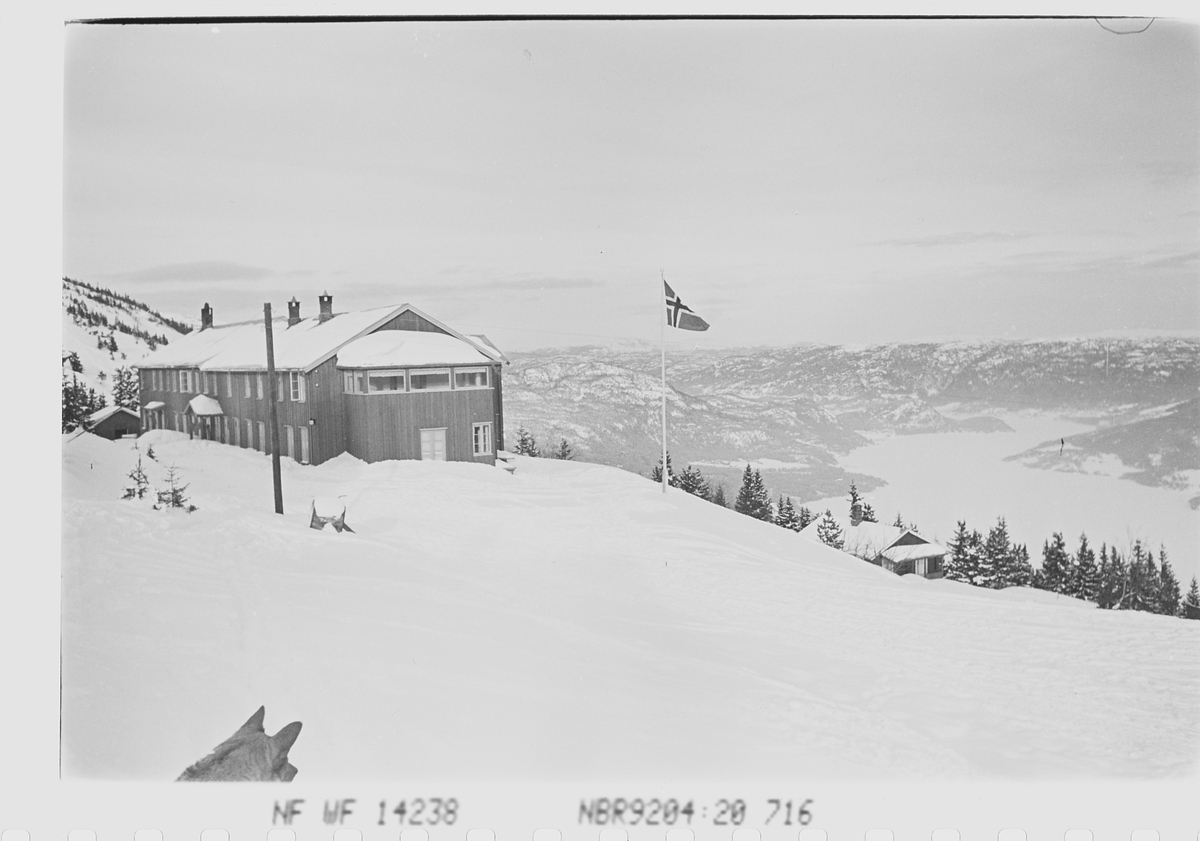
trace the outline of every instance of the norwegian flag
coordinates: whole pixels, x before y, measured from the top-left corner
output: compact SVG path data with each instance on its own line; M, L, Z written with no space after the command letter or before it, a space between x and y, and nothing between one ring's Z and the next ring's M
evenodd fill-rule
M710 325L687 307L664 279L666 314L666 325L680 329L695 331L706 331Z

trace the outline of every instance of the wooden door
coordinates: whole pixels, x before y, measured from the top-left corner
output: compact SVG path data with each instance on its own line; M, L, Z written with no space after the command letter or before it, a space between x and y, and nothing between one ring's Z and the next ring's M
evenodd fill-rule
M437 429L421 429L421 442L422 460L431 460L446 461L446 428Z

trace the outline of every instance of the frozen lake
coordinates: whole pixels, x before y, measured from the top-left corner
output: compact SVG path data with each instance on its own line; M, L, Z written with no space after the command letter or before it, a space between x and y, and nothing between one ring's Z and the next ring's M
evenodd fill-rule
M892 522L899 510L906 523L915 522L924 535L945 543L952 536L958 519L985 534L1000 515L1005 517L1013 540L1027 544L1035 567L1040 559L1042 542L1057 530L1062 532L1073 551L1082 532L1098 550L1101 541L1125 549L1137 538L1157 550L1163 543L1184 589L1192 575L1200 575L1200 512L1189 508L1189 493L1146 486L1109 476L1036 469L1005 459L1043 442L1092 429L1073 421L1045 415L998 415L1015 430L1010 433L952 433L893 436L859 449L838 460L846 470L882 477L889 483L866 496L881 522ZM844 513L846 494L805 504L815 509Z

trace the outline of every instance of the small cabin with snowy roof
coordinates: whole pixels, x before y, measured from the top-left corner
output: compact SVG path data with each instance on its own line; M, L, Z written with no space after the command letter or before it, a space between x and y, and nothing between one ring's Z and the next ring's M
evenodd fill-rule
M115 440L128 436L136 437L139 433L141 421L137 413L119 405L115 405L101 409L89 415L85 422L85 427L87 431L104 438Z
M945 558L950 553L947 548L924 538L911 528L903 528L862 520L861 513L854 511L850 518L832 517L841 530L844 542L841 548L845 552L901 575L916 574L926 578L941 578L944 573ZM818 526L823 517L818 517L799 533L815 541L819 541Z
M302 463L318 464L345 452L369 462L391 459L452 460L495 464L496 451L504 446L501 368L509 360L484 336L462 334L409 304L334 314L330 294L319 296L319 315L302 319L298 300L288 303L288 316L272 319L280 453ZM149 354L139 367L143 429L172 429L232 446L270 452L269 386L266 380L266 330L264 320L214 325L212 308L205 304L199 329Z

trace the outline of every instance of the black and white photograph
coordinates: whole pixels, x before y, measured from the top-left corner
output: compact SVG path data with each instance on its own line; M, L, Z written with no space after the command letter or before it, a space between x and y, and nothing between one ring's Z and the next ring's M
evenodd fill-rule
M725 18L721 17L71 21L63 29L60 779L82 782L413 780L818 779L871 782L1192 780L1200 765L1200 22L1173 18Z

